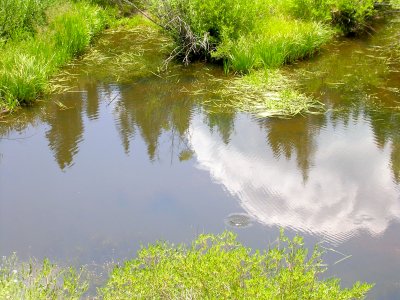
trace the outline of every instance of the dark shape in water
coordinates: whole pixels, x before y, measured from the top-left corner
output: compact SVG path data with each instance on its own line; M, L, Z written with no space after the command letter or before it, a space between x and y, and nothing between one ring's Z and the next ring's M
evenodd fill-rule
M228 226L238 228L244 228L249 227L253 225L253 221L252 217L247 214L243 213L233 213L235 214L230 214L225 220L225 222Z

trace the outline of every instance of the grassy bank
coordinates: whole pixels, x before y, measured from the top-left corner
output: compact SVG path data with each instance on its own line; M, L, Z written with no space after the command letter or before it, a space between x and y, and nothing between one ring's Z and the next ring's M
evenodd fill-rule
M18 0L12 1L0 0L0 6L6 15L5 19L10 20L0 34L2 40L0 46L2 53L0 60L0 110L11 110L21 104L30 104L49 91L49 78L61 67L67 63L74 57L81 55L94 37L108 25L111 19L111 14L99 6L85 1L70 2L66 1L47 1L32 0L26 1ZM24 16L14 15L15 10L25 9ZM9 9L7 5L13 8Z
M359 1L345 0L168 0L148 0L150 9L166 32L175 40L176 47L171 56L179 58L185 63L198 59L204 59L219 63L223 66L226 73L231 72L240 75L220 93L230 97L222 97L217 105L221 107L233 107L238 110L256 113L260 116L290 116L294 114L315 111L316 101L284 83L290 81L283 77L282 84L265 74L277 74L273 69L313 56L325 44L338 35L355 35L370 30L373 18L378 12L376 3L383 2L372 0ZM323 106L317 104L319 111ZM259 69L266 70L263 74Z
M278 105L279 114L314 111L315 102L288 85L283 89L278 86L271 89L272 83L269 76L260 76L259 69L269 70L312 56L337 34L354 34L368 29L376 11L373 0L356 1L346 0L147 0L141 0L139 5L164 32L174 40L175 46L170 58L178 58L188 63L192 60L201 58L221 64L226 72L240 75L227 89L218 92L231 95L229 103L224 103L226 97L221 97L221 103L216 104L252 112L256 111L261 115L276 115ZM82 54L95 36L110 24L114 19L115 11L104 9L109 4L122 2L110 0L0 0L0 46L2 53L0 60L0 111L11 110L22 104L30 104L50 91L49 78L73 58ZM133 67L127 71L135 73L138 64L144 70L139 54L135 57L126 55L122 65ZM96 56L92 53L91 57L95 63ZM268 99L268 95L274 95L273 99ZM274 89L279 89L279 93L274 93ZM243 95L252 95L243 99ZM139 63L132 63L135 59Z
M267 251L253 251L239 243L233 233L225 232L220 235L200 235L190 246L182 245L175 246L167 243L158 243L142 249L138 254L137 258L115 267L104 286L99 288L96 299L262 299L363 299L372 286L368 284L356 283L352 288L342 289L338 279L333 278L325 280L318 279L324 270L320 251L316 248L311 254L304 248L302 239L296 236L292 241L282 234L276 244ZM83 279L82 272L71 269L61 269L46 260L42 266L34 265L18 265L14 259L3 259L0 269L0 299L80 299L88 287L88 282Z
M186 63L193 59L200 57L223 61L227 67L234 71L244 73L263 66L268 68L275 67L312 55L322 45L331 39L336 31L345 34L357 33L368 29L371 20L376 13L374 0L355 1L349 0L250 0L246 1L234 0L149 0L151 10L162 27L175 39L177 47L174 55L181 56Z

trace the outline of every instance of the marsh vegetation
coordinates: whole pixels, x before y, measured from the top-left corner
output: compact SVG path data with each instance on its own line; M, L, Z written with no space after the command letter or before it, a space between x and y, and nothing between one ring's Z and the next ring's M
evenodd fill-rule
M363 299L372 285L358 282L351 288L341 288L339 280L334 278L323 280L318 278L326 270L321 257L322 253L318 247L310 253L304 248L303 239L297 236L291 239L282 234L268 250L254 251L245 247L236 240L236 235L227 231L219 235L202 234L190 245L176 245L160 242L141 249L136 258L114 267L107 282L98 289L97 299L123 300L132 299L283 299L296 299L303 298L319 300L340 299ZM90 284L85 278L83 269L78 271L73 268L60 268L46 260L42 263L19 264L15 256L3 259L0 268L0 298L5 299L72 299L81 299Z
M227 146L232 136L235 113L240 111L258 115L260 127L269 127L268 138L277 157L296 157L306 182L312 159L311 133L283 138L279 127L267 122L270 116L290 117L299 114L321 113L324 105L312 96L299 91L298 82L279 67L315 56L321 48L339 35L356 35L369 30L378 7L371 1L364 2L323 0L249 1L246 6L237 1L186 1L164 0L139 3L152 20L139 15L122 19L111 1L27 1L22 11L14 11L22 2L3 1L1 10L16 18L2 19L0 71L0 108L9 111L20 105L30 105L75 76L65 66L76 57L92 80L99 78L104 82L127 84L140 78L147 89L140 85L121 101L116 101L113 112L125 152L129 153L133 134L143 135L149 158L156 161L161 133L171 130L185 147L179 151L179 161L190 160L194 152L187 141L194 110L204 110L211 130L215 127ZM285 247L262 252L254 252L238 243L231 233L219 236L203 235L190 246L159 243L138 252L138 258L116 267L105 286L98 291L102 298L127 299L137 293L151 297L231 297L242 298L273 297L298 298L308 294L311 299L361 299L372 286L360 283L349 289L341 289L337 280L319 280L322 269L319 251L307 254L300 239L290 240L282 237ZM80 113L85 110L89 120L98 118L100 96L109 93L108 106L119 94L127 93L126 88L99 87L89 81L75 87L91 90L86 97L83 92L75 108L60 104L52 113L40 115L40 122L47 124L46 139L61 170L66 170L72 166L86 127ZM35 299L46 298L79 298L88 287L77 271L60 269L46 261L32 273L30 265L18 267L3 264L0 295ZM324 77L345 94L365 90L365 85L377 87L386 70L368 73L361 69L352 77L344 69ZM164 70L166 58L169 65L204 60L224 70L225 76L206 74L207 79L202 81L192 74L179 77ZM396 126L374 124L377 138L382 145L394 142L391 166L395 179L399 181ZM351 111L353 115L372 115L397 121L399 115L377 113L382 107L365 103L359 111ZM326 126L328 117L337 118L341 111L332 105L336 111L314 127L319 130ZM196 107L184 95L188 92L199 97L202 106ZM397 59L399 55L387 55L386 48L375 54L391 60ZM154 92L156 84L154 78L170 81ZM167 101L160 101L160 95L168 95L167 86L175 90ZM392 53L399 53L399 43L389 46ZM131 41L131 47L121 47L121 39ZM116 39L94 39L103 33ZM213 109L224 113L222 118L213 116ZM216 282L208 281L216 275L222 280ZM227 265L236 266L235 270L223 268ZM163 285L167 277L172 285ZM147 98L139 98L139 94L147 94ZM372 59L366 64L374 64L376 60ZM94 40L97 47L90 47Z
M270 90L271 83L269 70L312 56L325 44L338 34L356 34L371 29L371 21L376 14L378 5L372 0L355 2L347 0L251 0L244 2L236 0L223 1L175 0L143 0L139 2L119 1L59 1L53 0L39 1L1 0L0 5L0 45L3 54L0 60L0 105L2 110L11 110L22 104L30 104L58 87L49 83L50 78L73 58L82 54L90 44L93 38L111 24L121 24L115 21L122 14L132 14L132 9L141 13L150 21L142 28L151 27L150 23L154 23L166 36L170 36L175 43L166 62L180 58L186 64L193 60L204 59L222 65L226 73L232 72L240 75L224 93L228 90L232 91L228 105L263 116L282 115L315 111L315 102L295 89L286 88L284 93L280 93L278 105L275 90ZM135 72L145 69L149 62L140 61L141 55L128 56L121 62L127 66L133 66L128 71ZM259 97L243 98L239 91L245 86L264 95L274 94L273 98ZM268 70L267 72L252 74L246 79L246 74L260 69ZM163 69L166 65L161 63L157 70ZM124 22L134 27L135 22ZM225 106L225 97L219 105ZM143 25L144 21L139 21L135 25ZM252 80L256 76L261 80Z

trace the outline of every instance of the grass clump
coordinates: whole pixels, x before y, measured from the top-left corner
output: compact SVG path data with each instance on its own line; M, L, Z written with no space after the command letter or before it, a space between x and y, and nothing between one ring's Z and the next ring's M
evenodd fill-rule
M234 42L230 41L224 41L218 49L213 53L213 57L222 58L226 60L225 68L231 69L237 72L246 73L255 68L262 68L269 69L279 67L284 64L291 63L295 60L310 56L332 37L333 31L326 26L320 23L301 21L274 17L267 21L258 28L248 35L243 36Z
M370 288L369 284L356 283L351 289L341 289L338 279L319 280L318 276L325 270L322 266L321 253L317 248L310 255L304 247L302 239L298 236L291 240L282 234L277 246L263 252L250 250L238 242L235 235L229 231L219 235L200 235L190 247L183 245L176 246L166 243L158 243L142 249L138 254L138 258L128 261L121 266L114 269L108 282L100 291L100 295L105 299L319 299L363 299Z
M22 40L9 39L2 49L2 55L0 59L0 108L12 109L21 104L30 104L49 90L49 79L60 67L64 65L74 57L82 54L93 38L106 27L109 21L109 14L99 6L84 2L65 2L49 9L50 14L48 25L40 28L35 35Z
M13 299L36 300L63 299L78 300L85 293L88 287L88 283L82 279L83 271L78 271L72 268L65 269L59 268L45 259L41 265L35 262L27 264L18 263L16 256L14 255L9 258L3 258L0 262L0 299Z
M36 27L45 23L45 12L46 10L53 0L0 0L0 43L4 43L11 38L21 38L28 35L33 35L36 29Z

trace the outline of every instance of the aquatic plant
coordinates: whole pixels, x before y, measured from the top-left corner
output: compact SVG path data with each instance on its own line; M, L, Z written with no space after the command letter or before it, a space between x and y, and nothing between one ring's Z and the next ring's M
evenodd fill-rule
M19 263L15 254L8 258L3 257L0 262L0 299L23 299L27 300L62 299L76 300L81 298L88 288L88 282L83 279L84 269L77 270L73 268L62 268L50 263L47 258L41 263L34 261L27 263Z
M267 70L253 71L248 74L228 80L223 80L215 78L210 80L219 81L220 87L210 92L215 95L208 103L209 107L217 107L220 109L228 111L234 109L238 111L247 112L261 118L270 117L278 117L285 118L294 116L300 114L315 114L324 112L324 105L312 97L300 92L296 89L296 83L278 70Z
M321 252L317 247L310 255L304 247L303 240L297 236L291 240L282 234L275 246L266 251L254 251L245 247L236 240L236 235L228 231L220 235L202 234L190 246L182 245L175 246L168 243L158 243L142 249L138 254L137 258L126 262L121 266L115 267L106 285L99 290L101 296L106 299L244 299L362 299L372 286L368 284L357 283L350 289L341 289L338 279L321 280L317 278L324 270L321 257Z

